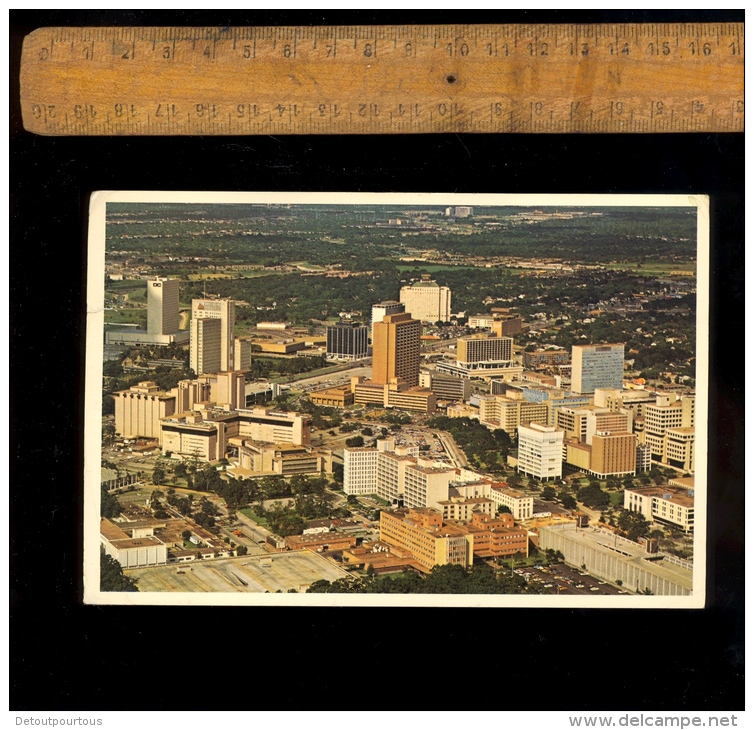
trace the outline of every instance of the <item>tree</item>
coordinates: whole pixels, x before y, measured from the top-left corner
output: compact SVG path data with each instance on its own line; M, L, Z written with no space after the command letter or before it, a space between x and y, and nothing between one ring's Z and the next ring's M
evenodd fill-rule
M559 499L563 507L568 510L573 510L577 508L577 503L575 499L571 495L564 491L561 491L558 495L558 499Z
M163 484L165 477L165 473L163 469L159 467L155 467L153 471L152 478L152 483L155 485L159 485Z
M346 446L351 447L360 447L364 445L364 439L362 435L357 435L357 436L350 438L345 441Z
M512 487L516 487L520 486L521 482L521 478L518 472L513 472L507 479L508 484Z
M606 481L606 485L608 489L614 490L620 488L620 482L617 477L612 476L608 476Z
M102 551L100 559L100 590L104 592L138 592L137 584L137 580L124 575L122 567L119 562Z
M545 486L542 492L542 499L546 501L553 501L556 497L556 492L554 488L550 486Z
M333 464L333 469L332 476L335 481L336 482L341 485L343 484L344 476L344 468L343 464L337 462Z
M628 510L624 510L620 515L617 521L617 526L626 536L630 540L637 541L639 537L644 537L648 534L650 525L641 513Z
M610 501L609 496L597 486L590 484L589 486L580 488L577 493L577 499L588 507L595 508L604 507L608 505Z
M101 497L100 504L101 516L106 518L117 517L121 511L121 507L117 497L108 493L107 489L102 484L101 489Z
M191 538L192 533L189 529L182 531L181 535L184 540L189 540L190 536Z

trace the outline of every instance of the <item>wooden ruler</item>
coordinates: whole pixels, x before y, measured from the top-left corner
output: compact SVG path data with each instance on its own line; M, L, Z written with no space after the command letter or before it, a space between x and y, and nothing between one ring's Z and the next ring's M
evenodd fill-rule
M23 120L27 131L49 135L207 135L480 132L736 132L744 129L744 24L523 25L438 26L42 28L27 36L23 46L20 83Z

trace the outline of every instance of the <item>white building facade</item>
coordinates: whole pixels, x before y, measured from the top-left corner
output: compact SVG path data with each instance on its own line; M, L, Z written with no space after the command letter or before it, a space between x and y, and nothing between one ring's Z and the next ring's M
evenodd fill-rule
M562 460L564 432L552 426L547 426L532 422L518 427L518 471L542 480L556 479L562 477Z

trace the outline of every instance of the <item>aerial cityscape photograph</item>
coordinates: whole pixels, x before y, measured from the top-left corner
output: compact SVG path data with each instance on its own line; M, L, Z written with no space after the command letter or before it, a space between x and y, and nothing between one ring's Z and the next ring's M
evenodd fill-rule
M290 605L399 602L441 605L448 596L467 605L701 607L704 593L705 434L707 285L705 199L685 196L501 196L337 194L152 194L97 193L90 232L85 535L85 597L91 603L231 601Z

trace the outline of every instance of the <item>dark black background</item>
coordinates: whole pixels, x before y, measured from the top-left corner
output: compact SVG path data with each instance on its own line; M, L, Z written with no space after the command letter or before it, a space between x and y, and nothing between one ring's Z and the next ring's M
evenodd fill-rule
M743 11L609 12L564 11L499 13L283 12L11 11L11 107L10 440L10 708L16 710L86 709L95 710L387 709L407 704L414 709L555 710L722 710L743 708L743 342L743 135L452 135L241 138L45 138L23 132L18 101L18 62L23 35L44 25L253 25L395 23L743 21ZM100 607L82 605L82 442L87 209L89 193L99 189L578 193L708 193L711 197L710 449L707 607L703 610L387 609Z

